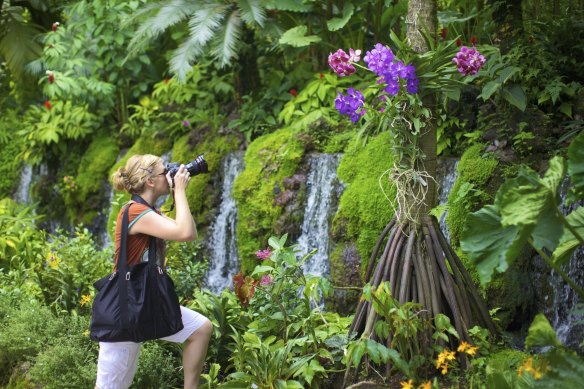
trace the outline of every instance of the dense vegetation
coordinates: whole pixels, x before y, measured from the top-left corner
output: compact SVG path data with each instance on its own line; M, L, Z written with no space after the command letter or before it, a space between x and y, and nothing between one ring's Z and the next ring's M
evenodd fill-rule
M108 177L133 154L150 153L185 162L204 152L211 174L195 176L188 188L189 203L202 237L197 243L169 243L167 262L183 303L211 318L215 328L201 385L206 388L330 388L367 386L417 388L486 388L577 387L584 371L582 330L571 344L562 344L551 324L552 279L560 277L577 301L584 301L584 284L568 270L573 253L584 246L584 35L584 2L577 0L409 0L214 0L206 1L94 0L0 1L0 388L88 388L94 385L98 347L88 336L94 281L111 271L112 247L105 235L111 234L118 210L128 197L120 194L108 199ZM446 211L452 254L460 260L488 307L495 331L472 322L461 332L454 311L430 317L420 304L393 296L391 282L368 282L367 275L377 260L375 245L392 216L403 217L404 203L417 199L415 190L439 177L409 168L429 156L417 142L432 129L437 158L458 158L457 178L446 204L435 206L433 197L425 200L437 218ZM316 153L341 154L337 175L345 188L330 218L330 276L320 277L304 274L301 265L310 255L298 259L294 252L306 199L308 158ZM238 209L237 239L242 272L234 279L235 290L215 295L201 288L209 264L205 245L221 196L219 170L224 156L237 151L244 153L244 167L232 190ZM145 343L133 388L181 387L180 347L162 342ZM378 42L413 68L379 84L363 59ZM421 54L411 39L412 4L438 7L436 29L419 29L428 49ZM487 61L461 69L452 60L464 46L477 49ZM358 302L372 308L367 332L351 331ZM28 171L33 176L28 193L20 193L19 179ZM573 326L584 326L581 305L575 305ZM342 65L327 64L333 52ZM398 90L381 90L395 81ZM353 59L341 59L340 47Z

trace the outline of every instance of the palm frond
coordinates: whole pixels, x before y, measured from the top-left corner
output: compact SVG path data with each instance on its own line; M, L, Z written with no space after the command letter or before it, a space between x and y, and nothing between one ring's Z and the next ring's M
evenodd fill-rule
M226 23L220 28L216 37L215 38L212 51L212 55L220 61L220 68L229 65L231 61L237 57L237 48L240 41L241 31L241 19L238 10L233 10L226 21Z
M262 1L258 0L239 0L238 4L241 11L241 18L244 22L250 26L256 24L262 27L266 18L266 14L265 9L262 4Z
M214 36L215 32L221 25L222 20L224 19L229 7L230 6L214 3L208 3L203 6L200 6L198 10L193 14L189 21L190 37L196 41L202 47L206 45Z
M195 61L203 52L203 47L199 44L198 37L192 36L186 40L174 51L169 63L170 71L176 75L180 81L184 81L187 73L191 70L192 66L191 63Z
M36 38L42 31L39 25L31 23L27 23L23 20L22 15L23 9L20 7L9 7L3 11L2 32L0 42L0 57L4 58L10 71L16 76L20 77L24 75L23 71L27 63L36 59L40 56L42 48L37 41Z
M175 25L186 19L195 12L199 8L197 2L182 0L172 0L168 2L162 2L150 4L143 9L132 15L130 21L135 21L147 15L154 14L141 23L130 43L128 48L129 52L128 57L131 56L145 48L150 41L160 35L170 27Z

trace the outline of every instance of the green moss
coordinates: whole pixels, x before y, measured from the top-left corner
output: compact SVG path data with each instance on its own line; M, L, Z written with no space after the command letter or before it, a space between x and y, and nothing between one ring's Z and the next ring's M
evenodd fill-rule
M19 184L19 179L22 168L22 163L21 159L16 157L19 155L24 143L23 137L14 136L14 129L18 127L19 120L16 113L11 110L7 110L3 115L2 123L0 123L0 139L7 138L4 143L0 140L0 146L2 150L0 154L0 198L6 197L10 197Z
M215 130L204 135L205 139L193 146L188 140L192 138L192 134L186 135L175 141L172 151L172 160L178 162L187 163L193 160L198 155L203 154L209 168L209 174L200 174L192 178L187 190L187 196L191 212L194 216L196 223L204 227L209 223L209 212L213 207L213 201L217 194L220 198L220 187L212 188L212 179L216 172L221 169L221 160L227 154L238 149L238 139L234 136L230 136L218 135ZM172 200L168 198L168 204Z
M116 159L119 154L120 149L115 140L109 136L102 136L93 140L81 160L76 179L80 199L86 199L88 195L102 190L103 180L108 179L111 166L115 164Z
M395 195L395 190L385 176L380 180L381 176L392 166L392 156L389 133L383 133L367 141L369 142L364 146L362 140L354 139L348 147L340 163L337 173L340 180L345 183L346 187L339 204L339 208L334 218L332 228L333 237L337 241L355 241L358 252L362 259L361 270L366 268L369 257L379 235L394 213L389 199L393 199ZM383 186L383 192L380 186L380 181Z
M268 239L273 232L273 226L282 212L282 206L274 206L274 189L277 185L282 186L282 180L294 174L304 154L303 144L298 140L297 132L289 128L284 128L255 139L249 146L245 155L245 171L239 175L234 184L233 195L238 205L238 216L237 237L242 270L247 271L252 270L256 262L254 252L266 246Z
M108 177L110 177L119 167L124 166L130 157L137 154L146 154L161 155L169 150L170 146L168 139L155 139L148 135L139 138L123 157L109 169ZM130 199L130 195L125 192L120 192L115 195L115 199L112 205L108 219L107 230L113 239L114 225L119 211L123 205Z
M497 188L492 187L499 183L492 180L495 170L498 166L499 162L489 154L483 155L484 146L479 144L471 147L463 154L457 168L458 177L452 189L448 199L448 213L446 217L446 221L451 237L451 244L456 247L459 243L462 232L466 224L466 220L469 213L476 211L478 207L489 201ZM468 184L472 185L472 190L468 192L465 196L461 198L459 193L464 186L468 188Z

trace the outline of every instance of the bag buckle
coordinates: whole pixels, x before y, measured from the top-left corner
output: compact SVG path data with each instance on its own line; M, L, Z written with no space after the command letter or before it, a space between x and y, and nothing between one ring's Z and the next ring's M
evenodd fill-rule
M115 271L114 271L109 278L110 281L114 278L117 272Z
M130 280L130 274L132 273L128 272L126 274L126 280Z

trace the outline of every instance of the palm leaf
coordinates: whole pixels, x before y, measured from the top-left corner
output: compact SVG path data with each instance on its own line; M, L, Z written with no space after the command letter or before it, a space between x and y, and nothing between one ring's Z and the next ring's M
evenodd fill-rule
M1 22L0 57L4 58L11 73L18 77L24 77L23 71L27 63L39 57L41 53L41 47L35 38L41 33L41 28L36 24L24 22L22 16L23 8L19 7L8 7L3 13Z
M226 22L219 30L214 42L215 43L212 52L213 56L218 59L220 63L220 67L228 66L232 59L237 58L237 48L240 41L241 31L241 19L237 10L233 10L229 16Z
M225 5L221 5L216 3L209 3L204 6L200 6L198 10L193 14L189 21L190 37L196 41L202 47L208 43L212 39L215 34L215 32L221 25L222 20L224 19L229 7Z
M197 36L191 36L180 45L173 53L173 55L169 62L170 71L176 75L180 80L184 81L187 73L191 70L192 66L191 63L197 59L203 53L202 47L199 43Z
M177 24L186 19L198 9L198 3L184 0L172 0L169 2L163 2L151 4L131 16L130 23L146 15L156 12L156 14L146 19L140 26L136 32L129 45L129 52L128 57L141 50L154 38L160 35L170 27Z
M257 24L262 28L266 17L265 10L261 3L261 1L257 0L241 0L238 2L241 13L241 18L246 24L251 25Z

